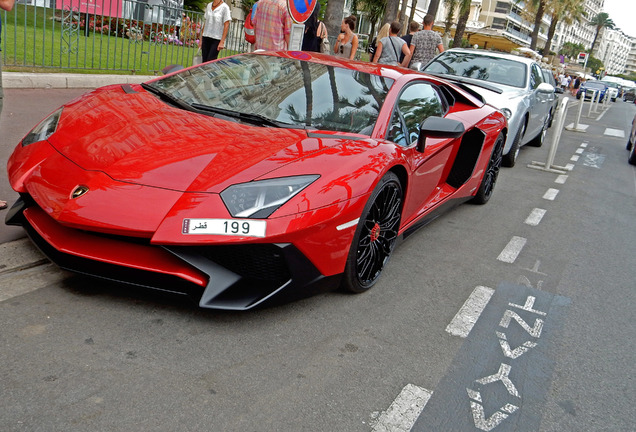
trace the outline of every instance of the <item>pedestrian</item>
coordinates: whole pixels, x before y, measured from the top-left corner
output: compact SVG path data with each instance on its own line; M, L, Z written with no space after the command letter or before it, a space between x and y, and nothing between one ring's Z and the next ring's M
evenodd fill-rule
M371 61L373 60L377 47L377 45L378 41L389 35L390 27L390 23L387 23L382 26L377 35L372 41L367 50L369 52Z
M255 14L253 20L256 41L255 45L255 49L269 50L274 51L284 51L288 49L292 23L291 17L288 11L286 0L260 0Z
M203 62L217 59L220 51L225 48L225 43L231 19L231 12L229 6L222 0L214 0L208 3L205 10L203 27L201 31L202 37L199 43L201 49Z
M576 96L576 92L577 93L581 83L581 79L580 76L577 75L573 82L571 86L571 92L572 96Z
M407 43L401 38L398 35L401 29L401 24L399 21L395 21L390 24L389 36L385 37L378 41L376 51L373 60L374 63L378 63L390 65L400 65L404 67L407 67L410 61L411 54ZM401 54L403 59L400 63Z
M412 57L411 61L411 65L419 64L418 69L426 64L437 54L436 49L441 53L444 49L441 37L438 33L432 30L434 19L433 15L427 14L423 20L423 29L414 34L410 45L410 49Z
M341 24L341 33L339 34L334 47L334 52L336 56L346 58L353 60L356 54L358 46L358 38L354 32L357 19L355 16L351 15L343 20Z
M412 21L409 26L409 33L402 36L401 38L406 41L407 45L410 51L410 45L414 34L420 30L420 25L417 21ZM404 55L402 55L400 60L400 64L404 58Z
M570 76L566 74L562 74L564 75L561 75L561 79L560 83L559 83L564 91L566 91L568 88L570 81Z
M321 6L319 2L317 2L313 12L304 24L305 25L304 34L302 42L302 51L320 52L320 44L322 41L319 30L321 23L318 18Z
M0 113L1 115L3 104L3 98L2 75L2 56L1 52L2 52L1 48L2 24L2 16L5 14L0 14ZM6 11L11 11L14 5L15 0L0 0L0 9ZM3 200L0 200L0 209L6 209L8 206L7 202Z

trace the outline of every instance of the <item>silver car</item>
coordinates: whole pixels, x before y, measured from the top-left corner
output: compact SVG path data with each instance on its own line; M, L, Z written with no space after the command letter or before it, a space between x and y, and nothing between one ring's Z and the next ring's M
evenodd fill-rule
M550 120L550 112L555 91L553 86L545 82L540 66L532 59L515 55L470 49L450 49L438 55L421 70L423 72L463 84L481 95L485 101L501 110L507 116L509 129L504 149L503 165L510 167L515 165L520 147L527 144L542 146Z

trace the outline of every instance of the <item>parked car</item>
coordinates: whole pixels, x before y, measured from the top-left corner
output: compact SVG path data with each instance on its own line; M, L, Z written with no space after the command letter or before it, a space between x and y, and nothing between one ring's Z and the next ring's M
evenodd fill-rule
M576 99L581 99L582 94L585 94L585 100L591 99L593 94L593 89L600 93L598 98L599 102L603 102L605 98L608 88L609 88L606 84L599 81L593 81L592 80L583 82L576 94Z
M563 89L557 86L553 73L547 69L542 69L543 77L545 82L553 86L555 90L551 98L550 105L551 103L550 109L548 127L551 127L555 116L559 106L559 99L558 94L563 94Z
M622 97L624 102L630 101L631 102L635 102L636 100L636 88L630 87L624 87L623 89L623 93Z
M628 138L627 146L626 147L629 151L628 162L633 165L636 165L636 115L632 122L632 126L630 134Z
M492 195L500 167L507 126L505 116L474 93L452 83L403 68L340 60L328 55L300 52L239 54L183 70L140 85L115 85L97 89L61 107L33 129L17 146L6 167L11 185L21 197L8 213L6 223L22 225L41 250L60 267L97 277L189 295L206 308L244 310L282 298L296 297L339 284L351 292L365 292L377 282L398 241L460 202L486 203Z
M550 111L555 92L554 87L544 81L542 70L537 62L529 58L508 54L472 49L451 49L439 54L422 69L424 73L461 83L479 93L485 101L501 110L508 119L509 130L504 149L503 165L510 167L515 165L520 147L526 144L541 146L544 140L550 120Z
M619 95L620 90L620 86L618 83L610 81L605 81L603 80L600 82L608 86L608 97L612 100L610 101L615 102Z

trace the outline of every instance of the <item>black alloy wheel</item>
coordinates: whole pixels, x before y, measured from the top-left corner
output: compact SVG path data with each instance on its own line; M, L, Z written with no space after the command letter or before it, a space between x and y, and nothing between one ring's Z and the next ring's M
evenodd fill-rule
M485 204L490 200L499 174L503 158L503 149L505 141L504 135L500 134L494 144L489 163L482 179L479 189L471 202L477 204Z
M389 259L397 240L401 217L403 191L398 178L394 173L388 172L380 181L374 190L365 207L360 218L348 256L343 279L343 286L348 292L361 293L369 289L376 283Z

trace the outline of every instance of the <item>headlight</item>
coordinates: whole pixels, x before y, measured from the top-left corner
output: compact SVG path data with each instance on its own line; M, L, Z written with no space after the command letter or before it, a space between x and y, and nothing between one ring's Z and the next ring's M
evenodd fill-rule
M26 146L30 144L48 139L56 130L62 111L62 107L41 122L26 135L22 141L22 146Z
M317 175L307 175L303 176L289 177L257 181L230 186L221 193L222 200L233 217L254 218L266 218L270 215L278 208L302 190L320 177Z
M505 108L501 109L501 111L508 120L512 117L512 112L511 110L507 108Z

